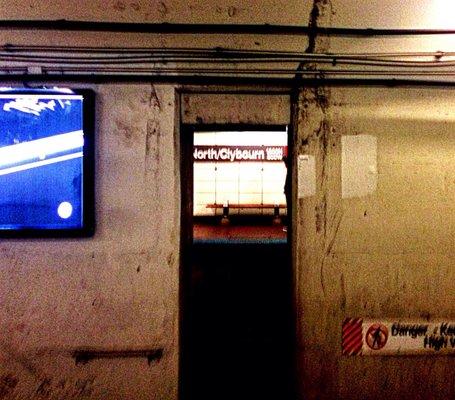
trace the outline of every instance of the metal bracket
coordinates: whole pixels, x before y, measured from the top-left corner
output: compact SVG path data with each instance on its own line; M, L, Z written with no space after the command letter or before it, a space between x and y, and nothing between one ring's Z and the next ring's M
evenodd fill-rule
M163 348L153 349L140 349L130 350L126 349L118 350L93 349L89 348L85 348L83 349L77 349L72 352L72 356L75 360L76 365L81 364L85 364L96 359L103 359L126 358L146 358L149 366L153 361L158 361L162 358L163 354Z

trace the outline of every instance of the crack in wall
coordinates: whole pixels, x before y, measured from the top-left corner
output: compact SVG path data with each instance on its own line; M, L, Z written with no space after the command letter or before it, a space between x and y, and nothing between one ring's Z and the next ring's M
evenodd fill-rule
M340 228L343 215L341 209L337 209L332 222L330 225L330 240L327 242L326 232L324 232L324 253L322 257L320 268L320 281L323 294L325 297L326 291L325 293L324 274L324 269L326 262L329 257L333 256L332 250L336 240ZM343 288L344 291L344 285Z
M347 299L344 274L342 273L341 272L340 281L340 289L341 293L340 304L340 308L342 312L345 312L346 309Z
M151 83L151 87L149 99L149 107L152 108L157 111L161 111L161 102L158 96L154 85L152 84Z
M145 176L146 178L150 169L156 181L156 179L159 172L160 154L160 143L161 129L159 117L162 107L161 101L153 84L151 84L150 92L148 101L151 113L151 117L147 120L146 127L144 160Z

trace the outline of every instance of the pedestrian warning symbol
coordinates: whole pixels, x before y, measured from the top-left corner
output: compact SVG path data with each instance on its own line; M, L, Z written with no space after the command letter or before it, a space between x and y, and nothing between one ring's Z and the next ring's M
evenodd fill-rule
M379 350L383 348L387 342L388 338L388 330L386 326L382 324L376 323L370 326L367 331L365 339L367 344L371 349L375 350Z
M438 321L416 320L376 320L366 319L358 318L345 318L342 324L342 354L347 356L366 355L394 355L421 354L434 355L438 354L455 355L455 321L445 320Z

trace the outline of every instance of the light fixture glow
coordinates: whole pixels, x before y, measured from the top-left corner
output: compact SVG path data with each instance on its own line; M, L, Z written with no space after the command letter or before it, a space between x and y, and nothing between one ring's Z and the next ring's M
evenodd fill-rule
M454 14L455 12L455 2L452 0L432 0L427 11L427 16L430 23L435 24L437 28L442 29L451 29L455 28Z

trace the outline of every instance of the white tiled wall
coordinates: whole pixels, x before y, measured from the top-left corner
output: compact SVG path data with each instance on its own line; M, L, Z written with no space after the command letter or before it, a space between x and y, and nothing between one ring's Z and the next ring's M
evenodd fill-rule
M283 161L275 162L194 162L194 215L199 216L221 214L223 210L207 208L207 204L224 204L228 202L232 204L285 204L285 197L283 192L286 173L286 168ZM256 145L287 146L287 131L263 131L223 132L194 132L194 145L225 145L246 146ZM230 209L230 214L272 214L273 210L263 210L259 209Z

